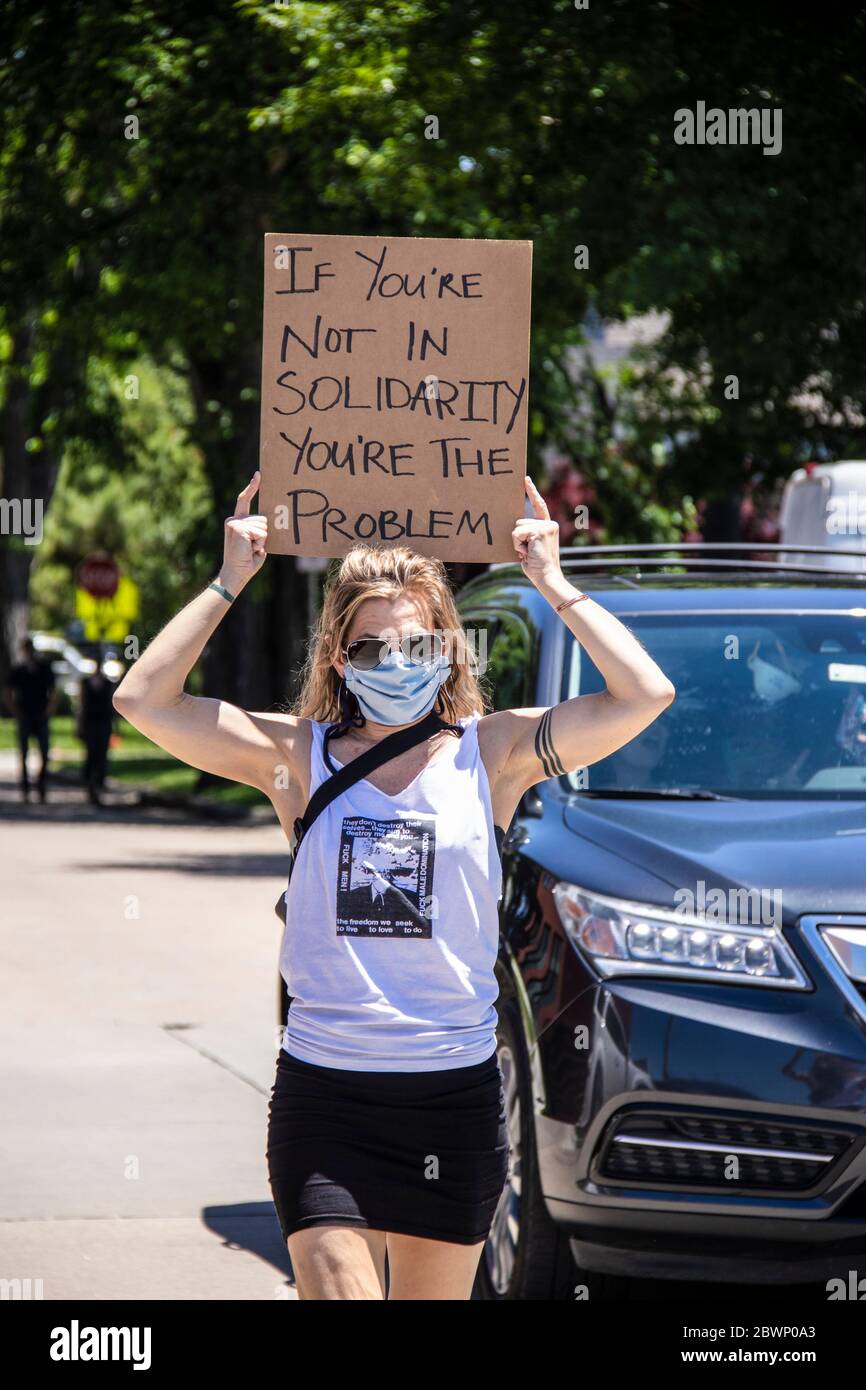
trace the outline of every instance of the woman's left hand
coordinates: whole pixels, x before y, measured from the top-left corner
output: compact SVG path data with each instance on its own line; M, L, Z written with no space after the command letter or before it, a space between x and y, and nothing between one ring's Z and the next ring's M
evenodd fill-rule
M549 580L560 573L559 546L559 524L551 519L546 502L527 474L524 485L534 513L532 518L522 517L517 520L512 533L512 541L525 574L536 586Z

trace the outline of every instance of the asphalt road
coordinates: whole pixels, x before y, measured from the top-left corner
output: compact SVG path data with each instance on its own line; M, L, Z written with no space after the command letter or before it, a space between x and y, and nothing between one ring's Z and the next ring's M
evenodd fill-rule
M0 1278L40 1280L43 1298L271 1299L296 1297L268 1186L265 1153L267 1107L277 1050L276 982L280 927L272 907L285 884L286 845L276 821L256 826L191 824L177 813L89 807L77 789L53 790L46 806L20 804L13 780L13 758L2 753L0 763L0 966L4 983L0 1035Z

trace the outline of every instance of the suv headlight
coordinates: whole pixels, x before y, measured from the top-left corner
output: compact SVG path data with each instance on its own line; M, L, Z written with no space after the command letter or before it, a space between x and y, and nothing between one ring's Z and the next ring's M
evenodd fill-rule
M809 983L794 954L776 927L734 925L695 915L590 893L571 883L560 882L552 889L557 908L569 939L603 977L632 975L701 979L793 989L809 988Z

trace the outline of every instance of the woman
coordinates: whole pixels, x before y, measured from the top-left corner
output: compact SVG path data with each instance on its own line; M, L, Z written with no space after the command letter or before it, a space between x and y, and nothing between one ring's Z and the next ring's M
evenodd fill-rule
M383 1299L387 1251L390 1299L467 1299L507 1172L508 1143L495 1039L500 868L496 830L507 827L524 792L543 779L596 762L638 735L674 698L673 686L620 621L566 583L558 563L558 527L530 479L525 484L535 516L516 520L512 541L525 573L583 645L606 681L605 691L569 699L551 708L485 713L472 655L440 563L403 549L356 548L341 562L311 644L302 696L291 714L250 713L220 699L192 697L183 688L188 674L230 603L265 562L266 518L249 513L260 479L256 472L226 523L224 556L218 579L183 609L152 642L115 692L115 708L156 743L193 766L257 787L269 797L288 838L318 784L397 730L440 710L442 726L333 800L303 838L290 880L281 966L292 1001L271 1100L267 1152L272 1193L302 1299Z

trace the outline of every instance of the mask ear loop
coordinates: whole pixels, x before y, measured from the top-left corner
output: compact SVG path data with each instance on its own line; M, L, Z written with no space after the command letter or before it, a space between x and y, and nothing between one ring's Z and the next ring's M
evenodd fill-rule
M450 723L446 717L446 708L440 685L434 705L433 711L442 721L444 728L462 738L466 728L458 723Z
M349 690L344 677L341 677L338 693L338 697L341 711L340 732L344 732L351 726L362 728L366 723L366 719L361 710L360 705L355 695Z
M330 771L334 774L337 770L330 758L328 747L331 738L339 738L352 727L363 727L366 721L356 698L346 685L345 678L341 676L337 694L341 715L338 721L328 726L324 733L323 744L323 758Z

